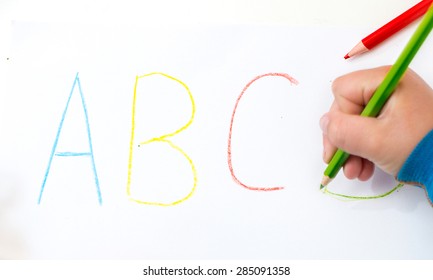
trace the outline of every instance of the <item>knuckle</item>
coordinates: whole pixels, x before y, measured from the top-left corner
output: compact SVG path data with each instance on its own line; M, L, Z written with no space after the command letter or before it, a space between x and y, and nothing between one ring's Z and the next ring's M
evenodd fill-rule
M340 88L341 88L342 80L343 82L343 77L338 77L332 82L331 86L332 94L333 92L334 96L338 93Z

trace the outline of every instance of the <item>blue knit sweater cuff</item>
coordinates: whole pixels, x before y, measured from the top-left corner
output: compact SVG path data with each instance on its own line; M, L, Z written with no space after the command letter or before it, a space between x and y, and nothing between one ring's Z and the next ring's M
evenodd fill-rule
M425 136L412 152L407 159L403 165L401 169L397 175L397 180L401 182L419 186L424 188L427 194L429 201L433 206L433 129Z

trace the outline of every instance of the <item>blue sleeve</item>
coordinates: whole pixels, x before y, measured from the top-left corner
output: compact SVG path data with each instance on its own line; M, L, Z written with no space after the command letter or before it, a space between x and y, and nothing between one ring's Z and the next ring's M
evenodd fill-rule
M397 175L397 180L401 182L419 186L424 188L431 204L433 205L433 129L425 136L412 152L407 159L403 165L401 169Z

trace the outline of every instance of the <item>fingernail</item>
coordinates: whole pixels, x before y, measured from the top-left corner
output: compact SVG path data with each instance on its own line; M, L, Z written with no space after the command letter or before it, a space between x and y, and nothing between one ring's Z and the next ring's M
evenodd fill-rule
M327 132L328 125L329 121L328 114L325 114L321 117L320 122L320 127L324 134L328 133Z

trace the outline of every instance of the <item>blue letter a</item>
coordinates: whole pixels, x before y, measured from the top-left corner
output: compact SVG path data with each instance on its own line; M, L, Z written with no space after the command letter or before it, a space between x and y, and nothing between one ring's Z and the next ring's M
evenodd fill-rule
M57 132L53 147L51 152L48 164L43 181L39 195L38 204L40 204L44 191L54 157L85 157L89 158L91 162L92 168L99 204L102 204L102 199L100 190L98 177L97 175L94 157L89 123L87 110L79 79L78 73L77 73L73 83L72 88L69 95ZM74 91L77 86L82 107L84 113L84 117L86 128L87 139L85 139L85 144L86 148L82 151L81 150L65 151L57 151L59 140L62 130L65 119Z

